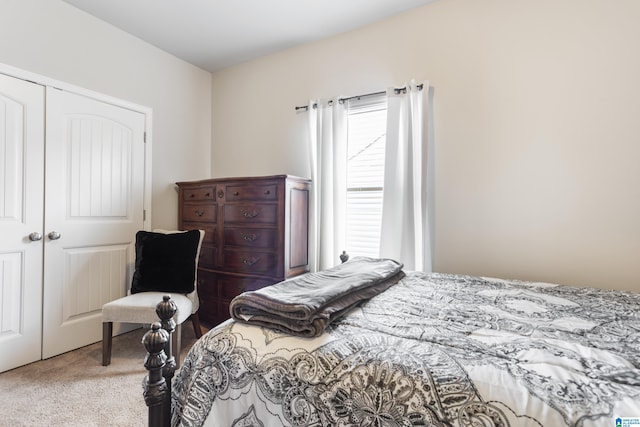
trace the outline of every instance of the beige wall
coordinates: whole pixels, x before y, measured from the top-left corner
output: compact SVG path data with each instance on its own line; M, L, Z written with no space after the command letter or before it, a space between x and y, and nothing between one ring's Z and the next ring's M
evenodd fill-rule
M636 0L482 0L440 0L430 5L351 33L249 62L213 74L212 176L222 176L285 173L309 176L303 114L294 114L294 105L304 105L310 98L360 94L402 84L409 79L430 80L435 92L435 203L434 270L595 286L640 290L640 48L640 3Z
M640 3L636 1L578 0L444 0L354 32L223 70L213 76L126 34L58 0L3 0L0 4L0 62L152 108L153 112L153 227L174 227L177 217L174 181L208 177L286 173L309 176L303 116L292 109L311 98L364 93L403 83L409 79L430 80L435 89L435 270L640 290L640 79L640 25Z
M0 63L151 108L153 112L152 142L153 146L152 227L175 228L177 224L177 194L174 189L175 181L204 178L210 176L211 86L211 74L176 58L59 0L1 0L0 5Z

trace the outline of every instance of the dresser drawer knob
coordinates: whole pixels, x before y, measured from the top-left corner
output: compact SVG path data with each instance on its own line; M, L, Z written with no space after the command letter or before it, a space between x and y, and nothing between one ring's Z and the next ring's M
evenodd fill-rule
M260 258L251 257L253 258L245 258L242 260L243 264L247 266L251 266L255 264L259 259Z
M240 193L237 191L236 191L232 194L235 196L239 196Z
M201 210L195 210L194 212L197 216L201 217L203 216L205 212Z
M254 218L258 216L259 215L259 211L255 210L251 210L243 208L240 212L243 217L246 218Z
M224 192L221 190L219 190L217 194L218 198L220 198L224 197Z
M265 190L264 193L265 195L269 195L270 194L270 190Z
M249 242L253 242L259 237L255 234L243 234L242 232L241 236L242 240Z

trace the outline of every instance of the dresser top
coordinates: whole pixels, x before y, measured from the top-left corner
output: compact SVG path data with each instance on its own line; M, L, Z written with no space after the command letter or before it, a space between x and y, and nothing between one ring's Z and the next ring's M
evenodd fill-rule
M298 177L293 175L281 174L283 175L260 176L238 177L211 178L202 180L186 181L178 182L175 184L179 186L186 185L202 184L213 183L220 183L236 181L254 181L277 180L286 180L302 182L309 182L312 180L305 178Z

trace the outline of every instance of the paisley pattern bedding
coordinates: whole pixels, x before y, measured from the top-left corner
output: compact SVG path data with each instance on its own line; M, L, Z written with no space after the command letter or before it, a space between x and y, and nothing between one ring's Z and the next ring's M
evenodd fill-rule
M297 338L265 328L228 321L211 330L196 343L185 360L173 386L173 425L196 426L503 426L614 426L617 417L640 417L640 294L556 285L441 274L412 273L381 294L364 303L330 325L323 334L315 338Z

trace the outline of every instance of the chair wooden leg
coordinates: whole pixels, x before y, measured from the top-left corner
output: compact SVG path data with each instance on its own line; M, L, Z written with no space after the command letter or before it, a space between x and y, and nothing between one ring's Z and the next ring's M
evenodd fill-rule
M102 358L102 366L108 366L111 362L112 342L113 322L103 322Z
M202 330L199 318L198 312L191 314L191 316L190 316L194 330L196 338L200 338L202 335Z

